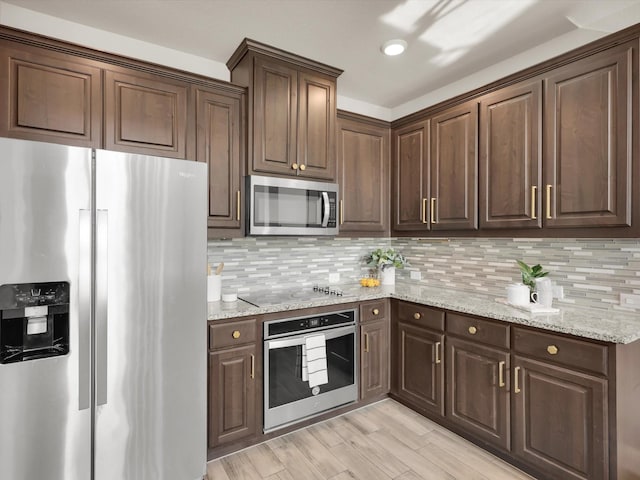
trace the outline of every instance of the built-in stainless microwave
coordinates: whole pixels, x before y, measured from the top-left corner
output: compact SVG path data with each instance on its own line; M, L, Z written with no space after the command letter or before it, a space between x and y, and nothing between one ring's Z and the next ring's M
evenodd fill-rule
M323 235L336 235L338 231L337 215L338 195L338 185L334 183L320 182L295 179L251 175L246 177L246 189L248 201L246 212L247 235L310 235L314 236Z

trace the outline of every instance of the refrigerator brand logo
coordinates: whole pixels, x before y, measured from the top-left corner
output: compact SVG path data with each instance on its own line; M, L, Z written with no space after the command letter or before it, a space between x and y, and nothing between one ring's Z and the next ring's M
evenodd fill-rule
M186 172L179 172L179 176L186 178L194 178L195 176L195 174Z

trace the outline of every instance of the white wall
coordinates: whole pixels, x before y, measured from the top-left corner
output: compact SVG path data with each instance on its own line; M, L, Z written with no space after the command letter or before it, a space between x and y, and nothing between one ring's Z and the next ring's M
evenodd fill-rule
M0 2L0 24L70 42L103 51L129 57L215 78L229 82L230 74L225 64L194 55L105 31L12 5L4 2Z

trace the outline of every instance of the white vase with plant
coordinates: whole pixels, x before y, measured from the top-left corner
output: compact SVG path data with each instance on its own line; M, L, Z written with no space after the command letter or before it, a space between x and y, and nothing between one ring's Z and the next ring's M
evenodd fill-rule
M404 268L404 266L409 264L405 257L400 253L391 248L387 249L377 249L363 257L366 265L376 270L380 279L382 285L395 285L395 270Z

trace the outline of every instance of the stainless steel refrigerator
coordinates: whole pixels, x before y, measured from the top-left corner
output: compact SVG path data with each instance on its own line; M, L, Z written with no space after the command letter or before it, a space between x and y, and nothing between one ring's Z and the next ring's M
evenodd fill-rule
M201 479L206 471L206 229L207 188L206 166L201 163L1 138L0 143L0 480L190 480Z

